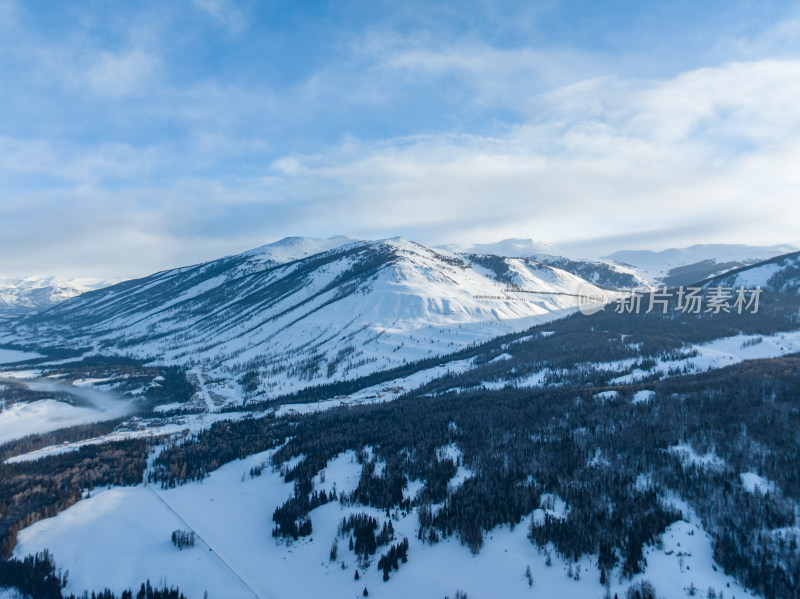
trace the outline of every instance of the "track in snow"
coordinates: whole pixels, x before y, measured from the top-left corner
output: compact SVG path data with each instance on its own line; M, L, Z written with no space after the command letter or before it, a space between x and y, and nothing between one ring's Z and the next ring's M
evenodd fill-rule
M220 554L215 551L213 547L192 527L186 521L158 492L149 485L146 486L170 512L184 525L186 530L193 532L197 541L201 544L208 548L209 552L214 556L245 589L251 595L256 599L263 599L235 570Z

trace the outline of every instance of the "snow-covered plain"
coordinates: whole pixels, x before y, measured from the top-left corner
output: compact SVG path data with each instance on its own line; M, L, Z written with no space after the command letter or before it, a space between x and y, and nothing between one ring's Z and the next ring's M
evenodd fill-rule
M647 403L655 394L655 392L650 390L642 390L635 392L632 399L632 403Z
M350 513L365 512L385 522L386 514L376 509L329 503L312 511L313 533L310 538L293 543L277 542L271 535L273 510L292 493L292 485L284 483L280 475L267 467L259 478L248 477L249 469L268 460L269 451L224 466L204 480L168 490L145 486L101 490L55 517L37 523L21 531L15 556L22 556L48 548L59 566L70 570L68 593L106 586L116 590L139 585L143 580L178 585L190 597L232 598L360 597L365 586L373 598L452 597L458 589L475 598L546 596L566 599L603 596L595 559L588 555L576 563L566 564L551 551L553 562L548 568L545 555L526 538L531 516L516 527L500 527L489 533L480 554L474 555L454 538L431 546L416 539L417 514L392 513L396 539L409 538L409 560L385 583L375 565L378 554L368 568L359 568L360 580L353 580L357 565L346 539L338 538L338 558L334 563L328 557L340 519ZM647 571L633 579L651 579L663 599L684 599L688 587L724 589L726 596L746 597L750 594L728 577L713 569L711 542L695 521L672 523L663 536L663 548L647 548ZM361 469L351 451L328 462L321 488L349 491L356 486ZM180 551L169 542L172 530L194 530L199 537L195 547ZM610 592L623 596L629 583L612 574ZM562 514L567 507L556 498L546 504L548 510ZM530 567L534 587L530 588L524 570ZM452 453L453 448L442 448L443 455Z
M749 492L754 493L766 494L767 493L774 490L774 485L766 479L755 473L752 472L740 473L740 479L743 485Z

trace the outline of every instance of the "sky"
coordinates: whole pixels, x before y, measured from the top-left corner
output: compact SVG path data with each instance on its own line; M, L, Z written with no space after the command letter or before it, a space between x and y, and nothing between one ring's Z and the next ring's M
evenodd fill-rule
M701 243L800 244L800 4L796 2L717 1L563 0L422 2L245 0L93 1L0 0L0 276L55 275L68 277L127 278L235 253L291 235L372 239L402 236L424 244L487 243L511 237L532 237L591 257L623 249L661 249Z

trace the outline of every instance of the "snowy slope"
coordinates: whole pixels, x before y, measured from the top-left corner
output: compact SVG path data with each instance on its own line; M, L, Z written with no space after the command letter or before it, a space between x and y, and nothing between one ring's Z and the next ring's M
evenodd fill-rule
M500 346L491 344L479 349L461 382L454 383L443 377L439 382L451 391L480 387L493 390L506 388L539 388L549 386L573 385L588 369L604 375L610 385L637 384L654 378L663 378L724 368L744 361L776 358L800 352L800 251L734 270L719 276L697 283L703 287L706 300L714 294L714 290L729 294L726 313L708 314L691 324L694 342L686 340L677 355L666 354L650 349L646 354L630 354L627 358L610 361L599 360L596 353L604 348L591 342L596 325L603 329L609 344L613 344L617 334L623 339L633 333L640 336L642 328L633 320L629 327L621 320L614 324L615 318L625 318L610 307L605 313L609 318L600 323L589 321L585 330L577 334L569 320L545 325L554 331L536 331L533 335L525 334ZM742 328L717 325L713 319L728 317L747 319L756 309L756 303L741 306L742 312L738 315L735 304L740 286L744 288L745 302L752 302L755 295L759 298L757 314L765 319L760 321L741 321L748 326L746 334ZM569 340L552 346L552 356L558 366L543 365L539 361L548 361L551 356L546 353L537 353L534 359L528 356L535 349L526 344L555 335L557 340L564 333ZM680 337L688 329L677 325L654 326L653 333L657 336L667 334ZM576 362L566 366L559 357L567 351ZM589 349L585 352L581 350L584 338ZM642 395L635 401L646 401L647 395ZM628 348L641 350L641 341L637 346ZM758 295L754 292L758 286L762 289ZM702 309L709 311L707 302Z
M287 237L273 243L259 247L244 253L243 255L252 257L257 260L265 263L270 262L281 264L286 263L337 248L348 243L356 241L345 236L332 236L326 239L302 237Z
M261 381L258 390L274 395L321 382L351 378L435 355L450 353L467 345L573 313L585 280L563 270L523 259L458 255L425 247L399 238L374 242L338 240L324 240L339 247L285 262L316 248L313 241L294 239L216 261L164 272L83 295L43 315L26 319L9 339L33 345L94 347L97 353L129 355L185 365L199 365L223 375L250 373Z
M749 290L758 286L767 292L776 293L788 293L796 296L800 291L800 252L793 252L764 261L749 267L739 268L704 282L706 287L713 286L724 286L736 289L742 286Z
M25 352L17 350L4 349L0 349L0 365L14 363L42 357L42 355L34 352Z
M270 536L272 511L292 494L292 486L269 468L258 478L243 476L254 466L265 463L270 451L224 466L202 481L167 490L142 486L101 490L53 518L40 521L20 532L15 556L22 556L48 548L59 566L70 570L67 591L76 593L106 585L117 591L137 585L146 578L179 586L188 597L232 598L361 597L365 586L371 598L402 599L409 597L453 597L458 589L475 598L543 596L573 599L604 596L594 556L584 556L578 563L565 564L554 553L552 566L527 537L530 520L538 511L512 529L504 525L489 533L478 556L452 537L432 546L416 539L418 520L415 510L407 515L393 511L392 520L397 539L409 538L409 559L384 583L375 563L360 569L360 580L353 580L357 565L345 539L339 537L337 561L328 558L339 520L351 513L364 512L384 522L385 512L364 506L344 506L334 501L312 511L313 536L289 545ZM711 542L688 509L684 520L673 523L664 531L663 548L646 548L647 570L628 582L613 572L609 592L623 597L628 586L642 578L651 580L663 599L683 599L690 584L705 591L709 586L741 598L753 596L713 564ZM357 485L361 468L351 450L329 461L321 488L351 491ZM194 530L199 537L195 547L181 551L170 544L170 534L175 529ZM526 567L531 569L532 588L525 575Z

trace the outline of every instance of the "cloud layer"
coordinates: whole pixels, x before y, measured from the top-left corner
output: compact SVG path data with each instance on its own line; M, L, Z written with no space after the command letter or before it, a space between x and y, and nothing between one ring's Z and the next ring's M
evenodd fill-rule
M0 76L12 84L0 103L0 201L0 275L47 274L107 277L132 276L247 249L286 235L377 237L401 235L426 243L487 242L506 237L533 236L592 255L627 247L659 248L703 242L799 243L800 61L788 43L798 21L777 12L745 36L734 17L691 56L681 51L671 58L654 43L652 54L642 58L582 39L552 43L546 12L503 11L487 4L474 16L452 13L431 24L415 13L377 13L358 19L350 13L325 14L319 25L306 14L258 13L254 4L197 0L178 9L145 3L135 8L61 9L69 28L26 11L24 4L0 1Z

